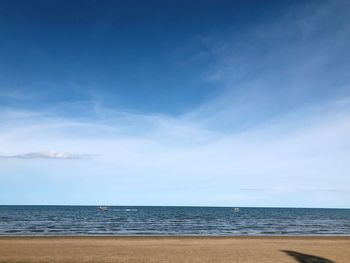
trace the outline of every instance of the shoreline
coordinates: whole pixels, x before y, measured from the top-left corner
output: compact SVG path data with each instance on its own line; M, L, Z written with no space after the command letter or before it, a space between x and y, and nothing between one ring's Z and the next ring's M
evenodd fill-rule
M103 263L128 262L160 262L164 263L181 262L219 262L223 263L234 262L244 262L248 263L259 262L277 263L282 262L321 262L325 263L338 262L350 262L350 236L235 236L104 236L0 236L0 262L27 263L44 263L53 262L58 263L71 262L75 263L99 262ZM325 261L298 261L298 258L312 260L321 259Z
M296 239L300 238L305 239L350 239L350 235L346 234L342 235L89 235L83 234L81 235L0 235L0 239L13 238L147 238L204 238L223 239L227 238L232 239L246 239L244 238L262 239L277 238Z

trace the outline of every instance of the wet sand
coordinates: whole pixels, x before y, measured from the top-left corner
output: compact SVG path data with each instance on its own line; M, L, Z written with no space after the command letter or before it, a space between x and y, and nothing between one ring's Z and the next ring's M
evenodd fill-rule
M58 262L75 262L80 263L91 262L161 262L165 263L172 262L202 262L242 262L246 263L267 262L271 263L296 262L324 263L337 262L350 262L350 237L0 237L0 262L21 262L25 263Z

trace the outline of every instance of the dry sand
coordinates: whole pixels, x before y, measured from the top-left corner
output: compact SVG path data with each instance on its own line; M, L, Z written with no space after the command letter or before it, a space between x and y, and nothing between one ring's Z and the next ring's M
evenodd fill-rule
M21 262L29 263L52 262L92 262L96 263L101 262L179 262L183 263L188 262L242 262L246 263L257 262L281 263L286 262L324 263L337 262L350 262L350 237L0 237L0 262Z

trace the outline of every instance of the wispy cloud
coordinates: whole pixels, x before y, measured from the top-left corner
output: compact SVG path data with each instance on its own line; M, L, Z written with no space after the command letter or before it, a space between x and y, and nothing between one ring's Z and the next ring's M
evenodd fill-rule
M350 90L349 79L347 69L350 65L349 60L343 55L349 53L350 33L348 25L350 21L348 14L349 4L345 1L335 1L318 4L307 4L300 10L290 10L284 14L280 14L279 20L261 24L245 31L236 31L224 37L218 37L213 35L207 57L207 61L216 61L206 73L204 79L218 85L224 86L226 91L189 113L190 117L198 117L204 125L210 126L217 130L228 131L241 130L265 123L284 114L315 104L327 103L331 100L337 100L349 94ZM339 14L335 18L334 13Z
M8 158L12 162L0 162L0 182L8 184L13 180L20 181L32 171L37 171L29 177L34 181L42 180L38 173L44 173L46 180L60 180L70 185L83 184L83 189L79 190L79 196L86 196L84 203L98 202L99 197L87 192L102 193L111 203L140 203L141 198L144 204L160 204L159 199L166 204L177 204L228 205L232 204L272 206L276 205L317 206L321 200L325 206L349 206L343 192L330 191L349 184L350 160L350 106L345 99L331 103L313 106L282 115L268 122L242 130L221 131L202 123L205 119L204 115L191 118L184 116L173 118L167 116L142 114L135 115L125 113L118 117L109 108L103 118L83 119L68 117L56 117L38 113L19 115L27 117L10 121L0 127L0 143L2 152L21 153L2 155L1 159ZM48 164L40 161L45 159L64 160L86 159L86 155L77 153L91 153L97 156L86 162L57 162ZM3 111L0 115L7 120L5 115L16 116L15 112ZM43 152L39 149L65 149L65 151ZM179 203L178 199L180 195L189 202ZM25 159L37 161L23 163ZM305 189L300 195L300 189Z
M73 159L80 159L88 157L90 155L82 154L74 154L66 152L59 152L55 151L51 150L53 151L33 152L21 154L7 155L0 155L0 158L7 159L57 159L62 160Z

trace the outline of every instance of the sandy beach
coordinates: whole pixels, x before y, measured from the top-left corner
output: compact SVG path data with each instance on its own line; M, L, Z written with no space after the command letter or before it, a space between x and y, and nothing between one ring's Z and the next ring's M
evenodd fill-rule
M24 262L28 263L53 262L160 262L269 262L311 262L315 263L350 262L350 237L0 237L0 262Z

